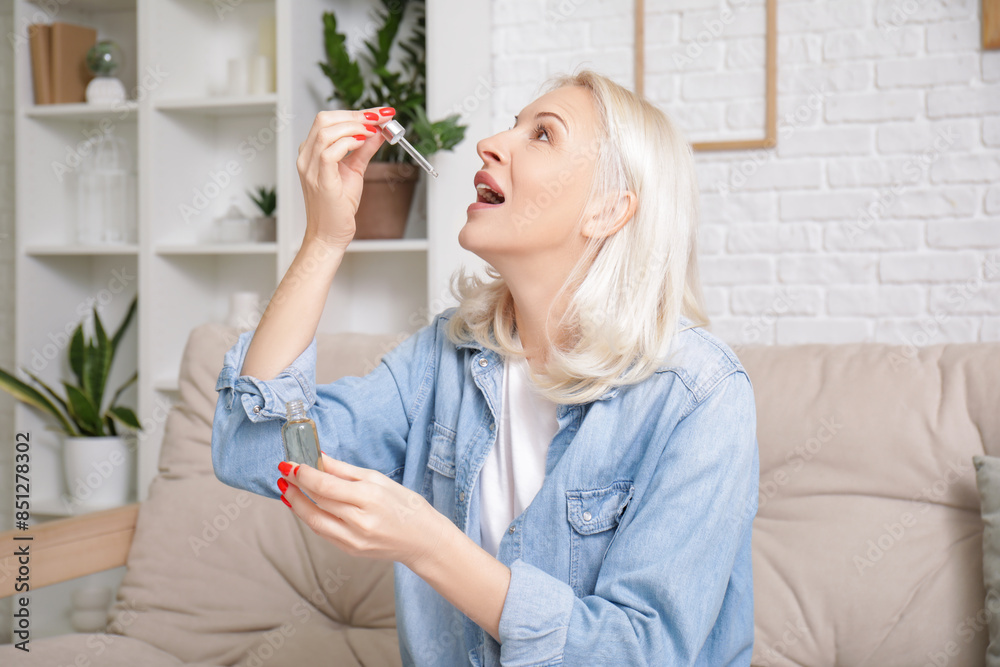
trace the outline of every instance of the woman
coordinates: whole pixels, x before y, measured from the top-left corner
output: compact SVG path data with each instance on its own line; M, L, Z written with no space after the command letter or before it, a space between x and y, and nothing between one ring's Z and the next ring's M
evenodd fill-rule
M487 261L490 280L462 278L452 287L459 302L386 354L372 373L315 386L316 329L334 274L352 237L365 166L384 140L372 124L390 119L393 109L321 111L300 148L298 166L308 215L304 243L254 332L246 332L226 354L212 439L214 471L226 484L282 500L318 534L350 554L394 560L397 624L403 665L711 665L750 664L753 636L751 524L757 508L758 464L753 386L733 350L705 330L696 262L697 188L690 146L661 110L599 74L586 70L550 81L547 92L523 109L510 129L478 142L484 169L477 173L478 200L459 234L459 243ZM325 472L284 462L280 433L286 400L305 399L319 431Z

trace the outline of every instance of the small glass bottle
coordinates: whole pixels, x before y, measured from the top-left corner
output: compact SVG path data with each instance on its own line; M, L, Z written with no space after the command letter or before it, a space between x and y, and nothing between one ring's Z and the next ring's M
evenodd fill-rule
M304 401L299 400L286 402L287 421L282 427L281 432L286 454L286 460L308 465L317 469L323 471L317 430L314 422L307 415Z

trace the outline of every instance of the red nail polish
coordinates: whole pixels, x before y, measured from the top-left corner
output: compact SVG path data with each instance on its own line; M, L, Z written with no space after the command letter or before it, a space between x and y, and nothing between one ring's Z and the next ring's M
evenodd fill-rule
M384 107L379 109L379 113L383 116L389 116L395 114L395 109L392 107Z
M366 124L365 127L367 131L372 132L377 132L378 128L375 126Z
M367 138L365 137L367 136L359 134L357 135L353 135L353 138L363 141Z
M283 478L279 478L277 481L277 485L282 494L286 492L289 485L287 481Z
M368 120L378 120L379 118L378 114L377 114L373 112L365 112L365 118Z
M282 501L290 508L292 507L289 501L282 495L281 498Z
M297 474L300 467L300 464L296 464L293 469L292 471L292 475L297 477Z
M279 470L282 474L287 476L292 468L291 464L285 461L281 461L278 465Z

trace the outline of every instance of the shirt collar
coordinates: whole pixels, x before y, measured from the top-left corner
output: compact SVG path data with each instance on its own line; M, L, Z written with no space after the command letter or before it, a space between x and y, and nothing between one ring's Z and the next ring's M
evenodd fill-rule
M483 346L474 340L458 343L456 347L460 349L465 348L470 348L478 350L483 354L489 356L494 362L501 362L501 357L497 353ZM612 387L596 400L607 400L616 396L620 392L620 387ZM679 323L682 328L690 325L693 321L681 314L679 318Z
M469 348L477 350L484 356L493 362L498 364L502 362L502 357L493 350L485 347L475 341L466 341L455 346L458 348ZM607 400L616 396L620 392L620 387L613 387L600 396L597 400Z

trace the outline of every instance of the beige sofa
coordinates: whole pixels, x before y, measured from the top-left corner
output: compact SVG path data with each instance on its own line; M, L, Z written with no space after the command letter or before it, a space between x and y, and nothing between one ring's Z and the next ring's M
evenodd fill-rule
M946 344L914 350L876 344L733 347L753 380L758 408L761 482L760 508L754 525L755 665L984 665L987 632L967 625L983 608L981 524L972 455L1000 455L1000 344ZM391 563L350 557L312 533L282 503L225 486L214 477L210 456L210 433L222 356L235 340L236 330L212 324L194 329L185 349L180 378L180 402L169 414L158 474L143 504L45 524L36 529L34 581L38 586L127 563L127 572L108 616L108 632L32 640L30 654L0 646L1 665L209 666L398 665ZM398 341L397 336L319 335L317 382L366 373ZM12 540L0 538L0 572L8 571ZM0 582L0 596L12 593L11 577Z

